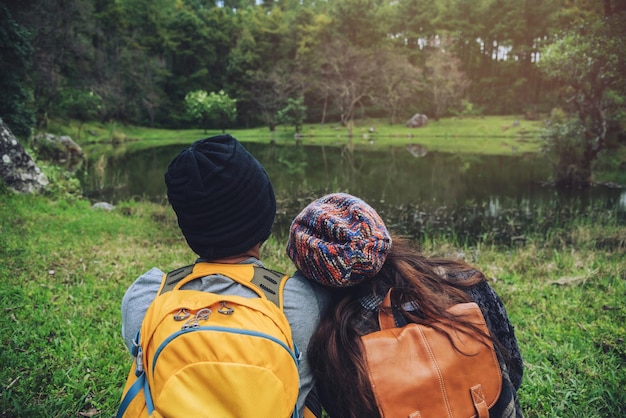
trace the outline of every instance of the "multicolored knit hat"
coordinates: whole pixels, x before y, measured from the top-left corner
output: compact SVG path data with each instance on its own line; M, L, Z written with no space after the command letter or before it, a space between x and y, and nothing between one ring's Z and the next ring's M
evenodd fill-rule
M381 269L391 248L391 238L382 220L375 210L361 199L345 193L338 193L325 196L311 203L296 216L291 225L287 248L287 254L297 267L308 279L316 281L326 286L339 287L353 286L374 275Z

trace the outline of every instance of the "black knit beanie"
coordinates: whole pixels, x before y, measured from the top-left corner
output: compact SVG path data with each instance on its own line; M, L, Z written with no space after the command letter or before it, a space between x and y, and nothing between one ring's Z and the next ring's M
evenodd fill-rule
M208 260L236 255L246 251L269 237L276 213L276 201L272 185L266 172L259 162L231 135L219 135L197 141L172 160L165 175L168 199L178 218L178 224L190 247L198 255Z

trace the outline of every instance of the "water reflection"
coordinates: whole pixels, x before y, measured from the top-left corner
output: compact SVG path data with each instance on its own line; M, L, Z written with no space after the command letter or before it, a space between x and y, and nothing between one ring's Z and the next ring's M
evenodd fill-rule
M343 191L362 197L386 215L388 222L407 233L418 234L426 225L465 230L469 233L478 234L490 229L508 229L508 236L515 236L518 221L531 224L549 213L560 213L564 210L614 210L626 215L626 190L605 187L594 187L587 190L565 192L542 186L551 173L548 164L538 156L491 156L459 155L430 152L416 156L403 147L391 148L380 151L350 151L341 147L268 145L248 143L246 147L265 167L275 187L280 209L278 222L286 224L303 206L324 193ZM105 169L99 175L92 162L83 176L84 193L94 200L104 200L115 203L121 200L144 199L160 202L166 202L163 174L172 158L180 152L183 146L168 146L109 158Z

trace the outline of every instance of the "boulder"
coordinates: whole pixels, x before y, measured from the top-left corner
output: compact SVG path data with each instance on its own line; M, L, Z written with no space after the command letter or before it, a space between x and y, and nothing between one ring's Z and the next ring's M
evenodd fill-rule
M48 179L41 171L32 158L18 141L0 117L0 176L11 190L21 193L39 193L48 183Z
M38 158L45 160L64 167L69 171L73 172L80 168L85 159L85 154L80 146L68 136L58 136L47 133L41 133L33 136L33 143L37 150Z
M94 209L99 209L109 211L111 211L115 209L115 206L107 202L97 202L92 205L93 210Z
M424 126L428 123L428 118L426 115L417 113L419 114L414 115L406 122L406 126L410 128L418 128Z

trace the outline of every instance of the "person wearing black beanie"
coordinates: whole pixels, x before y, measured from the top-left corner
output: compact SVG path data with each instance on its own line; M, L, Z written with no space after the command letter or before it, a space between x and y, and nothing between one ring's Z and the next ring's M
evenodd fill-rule
M179 226L189 245L195 253L208 261L239 254L264 241L269 237L276 213L276 201L273 188L269 178L263 167L236 139L229 135L222 135L197 141L190 147L184 150L171 162L165 175L168 199L177 216Z
M260 257L261 244L269 237L276 214L276 199L270 179L262 165L232 135L219 135L196 141L177 155L168 166L164 176L169 202L176 214L179 227L191 250L199 256L196 263L207 262L213 263L252 264L263 267ZM330 300L329 291L320 285L310 282L300 275L294 275L284 283L283 310L291 328L293 340L300 353L306 353L308 342ZM133 352L133 340L137 334L148 308L159 292L164 272L158 268L152 268L135 280L127 290L122 301L122 334L128 349ZM258 296L254 291L221 274L213 274L190 281L182 286L181 290L195 290L253 298ZM302 356L298 365L299 391L297 402L298 417L303 417L305 407L314 396L307 397L314 387L314 380L306 358Z

